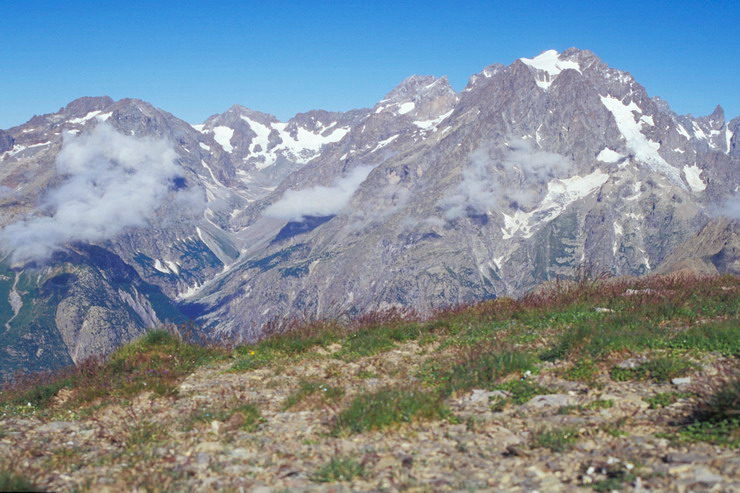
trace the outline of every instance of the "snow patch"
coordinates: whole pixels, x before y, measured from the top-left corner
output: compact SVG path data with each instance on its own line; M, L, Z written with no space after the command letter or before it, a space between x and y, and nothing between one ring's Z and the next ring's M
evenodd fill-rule
M376 146L370 153L375 152L381 149L391 143L398 138L400 134L396 134L396 135L390 137L379 142Z
M509 239L520 231L525 239L533 235L537 227L558 217L571 203L586 197L600 188L609 179L609 175L598 169L588 175L582 176L577 175L566 179L557 179L548 183L548 191L545 197L538 207L529 213L518 209L510 216L503 213L505 226L502 230L503 239Z
M661 144L650 140L641 132L640 124L635 121L633 112L643 113L633 100L628 106L618 99L611 96L600 96L601 100L605 107L611 112L622 135L625 139L629 148L634 152L637 160L647 165L652 169L661 173L671 179L678 185L685 188L681 180L679 170L672 166L662 158L658 152Z
M349 127L334 128L331 132L327 133L330 129L336 126L337 122L333 122L327 126L319 125L319 129L315 133L303 127L298 127L294 138L286 129L287 123L275 123L271 126L264 125L245 116L240 117L247 122L256 135L252 140L249 150L255 157L262 157L262 160L255 163L256 169L262 169L271 166L277 161L278 153L283 152L290 159L299 164L305 164L317 157L322 146L340 141L350 131ZM273 131L277 131L279 136L279 143L270 149L270 135ZM256 151L259 145L260 150Z
M398 110L398 114L403 115L412 111L415 107L415 103L413 102L406 102L401 104Z
M87 113L84 117L78 118L76 118L68 120L68 123L77 124L82 124L93 118L98 115L101 114L101 110L98 110Z
M169 269L163 265L161 261L159 259L155 259L154 268L158 271L162 273L169 274L171 273Z
M725 130L726 148L726 153L729 153L731 149L731 140L733 136L733 132L731 131L730 130L728 125Z
M214 138L219 145L228 153L230 153L233 151L233 147L230 142L231 138L233 137L234 131L232 128L224 126L217 126L213 128Z
M181 300L189 298L193 296L198 293L201 287L201 285L197 283L196 283L192 286L188 286L187 289L180 293L179 294L176 298L177 300Z
M431 130L436 128L440 123L446 119L452 114L454 110L451 110L437 118L431 120L421 121L414 121L413 124L423 130Z
M701 170L696 164L691 166L684 166L683 170L687 182L691 188L695 192L700 192L706 189L706 185L703 181L700 176L703 170Z
M201 142L199 145L203 150L210 151L210 146L207 145Z
M692 122L692 126L695 136L699 139L708 140L708 138L701 128L695 123L697 122Z
M171 272L177 275L179 274L179 265L173 261L165 260L165 263Z
M640 117L640 121L651 126L654 126L654 121L652 116L651 116L644 115Z
M576 62L569 60L562 60L559 53L555 50L549 50L542 53L536 57L531 59L523 58L519 59L524 63L540 71L536 81L537 85L543 89L547 90L556 76L560 74L563 70L569 69L573 69L581 73L580 65Z
M678 133L683 136L688 140L692 139L691 138L690 134L688 133L684 127L680 124L678 124L676 128L677 128Z
M621 154L606 147L597 155L597 160L607 163L615 163L619 161L625 157Z

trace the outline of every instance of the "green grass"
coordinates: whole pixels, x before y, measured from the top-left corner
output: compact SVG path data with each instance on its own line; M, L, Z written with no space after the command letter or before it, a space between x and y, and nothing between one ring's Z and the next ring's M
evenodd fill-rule
M186 428L187 429L191 428L193 423L209 423L213 421L227 422L231 420L235 415L239 415L237 419L241 430L249 432L255 432L264 421L259 408L252 404L236 402L228 404L224 407L217 407L201 410L190 416Z
M141 448L147 445L159 442L168 436L167 430L159 424L146 421L139 422L129 430L126 444L129 449Z
M679 431L679 442L706 442L734 449L740 448L740 418L732 418L719 421L710 421L696 422L688 425Z
M685 376L697 368L695 364L683 358L674 356L666 356L651 359L641 364L635 368L620 368L616 367L612 369L611 374L612 379L618 381L641 380L651 380L655 382L667 382L675 378L681 377Z
M612 408L614 405L614 401L610 399L602 400L604 399L597 399L587 404L584 408L591 410L599 410Z
M362 464L351 458L337 458L335 457L313 474L310 479L315 482L326 483L331 483L341 481L351 481L356 478L362 478L365 474L365 470Z
M283 410L289 410L311 396L319 396L321 404L326 404L336 402L344 396L344 389L339 387L332 386L322 382L306 380L300 380L298 389L287 397L283 405Z
M37 409L46 409L62 389L70 389L73 394L66 404L66 408L78 410L82 406L95 401L112 401L148 391L160 396L173 396L180 381L198 367L225 358L227 353L218 347L206 347L188 343L165 331L156 330L148 333L141 338L118 349L106 361L93 359L81 363L78 367L67 368L52 374L40 374L32 377L27 381L22 380L7 388L0 399L0 405L22 405Z
M422 334L422 326L417 323L405 323L405 324L382 326L372 326L363 328L348 335L342 342L342 349L333 355L337 358L347 361L355 360L362 357L371 356L391 349L398 344L406 341L418 339Z
M740 356L740 320L736 317L732 319L720 321L714 321L694 326L680 333L668 341L667 345L672 348L703 351L707 352L711 351L715 351L727 356Z
M9 470L0 469L0 491L7 492L33 492L42 491L35 486L32 482L25 477Z
M691 397L694 394L685 392L665 392L654 395L655 396L644 399L649 405L650 409L656 409L670 406L679 400L682 399Z
M449 395L459 391L464 391L476 388L494 390L503 377L516 373L522 373L535 369L536 357L521 351L504 351L502 352L481 352L470 355L447 371L438 374L437 382L441 387L444 394Z
M692 417L693 421L679 430L679 441L690 442L702 441L733 448L740 448L740 379L731 377L727 379L719 379L710 386L710 390L696 407Z
M578 312L572 312L571 322L565 325L552 346L543 352L542 357L548 360L589 358L600 359L614 352L627 351L637 352L649 349L670 348L704 351L718 351L728 355L738 354L740 346L740 298L736 293L738 281L735 277L725 276L712 278L655 278L642 280L632 285L617 282L594 287L601 292L597 294L587 286L576 289L571 295L580 297L582 302L590 299L592 304L610 308L615 311L594 316L575 316ZM622 296L627 288L650 291L632 296ZM552 298L566 298L568 293L560 295L556 293ZM705 323L708 317L725 318ZM676 332L675 327L687 327L686 330Z
M523 380L514 380L500 384L494 385L494 390L500 390L509 392L511 394L506 400L517 405L524 404L536 396L551 393L551 389L536 384L529 380Z
M373 392L357 396L337 417L332 430L335 435L359 433L387 428L402 423L406 423L415 419L424 420L442 419L450 415L438 393L418 390L413 388L397 388L389 387Z
M596 491L601 492L609 492L623 489L627 485L635 480L637 476L621 465L623 464L616 464L608 466L606 473L606 479L592 483L591 488Z
M568 427L559 428L543 429L533 433L530 443L531 448L547 448L554 452L563 452L569 450L577 441L578 434L577 429Z
M573 381L587 383L593 383L596 379L599 373L599 369L595 364L591 358L586 357L577 361L572 367L565 371L563 376L568 380Z
M729 381L723 381L718 384L719 388L713 393L709 395L699 408L697 414L702 421L716 422L740 418L740 378L736 378Z

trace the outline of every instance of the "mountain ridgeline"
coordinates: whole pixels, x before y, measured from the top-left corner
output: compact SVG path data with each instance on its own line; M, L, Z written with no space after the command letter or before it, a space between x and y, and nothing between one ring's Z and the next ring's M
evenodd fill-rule
M628 73L607 66L591 52L571 49L489 67L471 77L463 91L456 93L445 78L410 76L372 108L345 112L309 111L286 121L238 105L195 126L145 102L133 99L81 98L52 114L36 116L24 124L0 132L0 243L4 252L0 272L0 374L54 368L108 352L152 327L194 318L201 337L212 340L254 341L270 326L295 318L353 317L372 310L409 307L419 312L501 296L517 296L548 280L573 277L584 270L615 275L640 275L684 269L706 273L740 273L738 222L740 215L740 118L727 120L721 107L703 118L675 114L664 100L650 96Z

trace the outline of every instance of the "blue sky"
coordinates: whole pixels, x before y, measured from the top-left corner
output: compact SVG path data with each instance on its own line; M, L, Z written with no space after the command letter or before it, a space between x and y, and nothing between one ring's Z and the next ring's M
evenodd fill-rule
M32 115L53 112L79 96L108 95L116 99L131 97L142 98L194 124L237 103L287 119L295 113L315 108L339 110L371 106L409 74L447 75L456 90L462 89L470 75L493 63L508 64L520 57L531 57L547 49L563 50L572 46L593 51L610 66L629 71L654 96L665 98L678 113L709 114L719 102L729 117L740 116L740 8L737 1L516 1L352 1L229 1L208 2L168 1L0 1L0 128L8 128L28 120Z

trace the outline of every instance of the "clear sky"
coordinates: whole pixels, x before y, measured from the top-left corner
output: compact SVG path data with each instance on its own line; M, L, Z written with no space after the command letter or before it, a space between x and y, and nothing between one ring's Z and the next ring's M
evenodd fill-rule
M295 113L312 109L342 110L371 106L404 78L413 74L447 75L457 91L463 88L470 75L493 63L509 64L518 57L532 57L547 49L563 50L571 46L591 50L611 66L631 72L652 96L661 96L679 113L709 114L719 102L729 117L740 116L740 4L739 0L657 1L554 1L438 0L252 1L118 0L74 1L0 0L0 128L8 128L28 120L32 115L53 112L79 96L108 95L116 99L131 97L142 98L194 124L237 103L287 119Z

